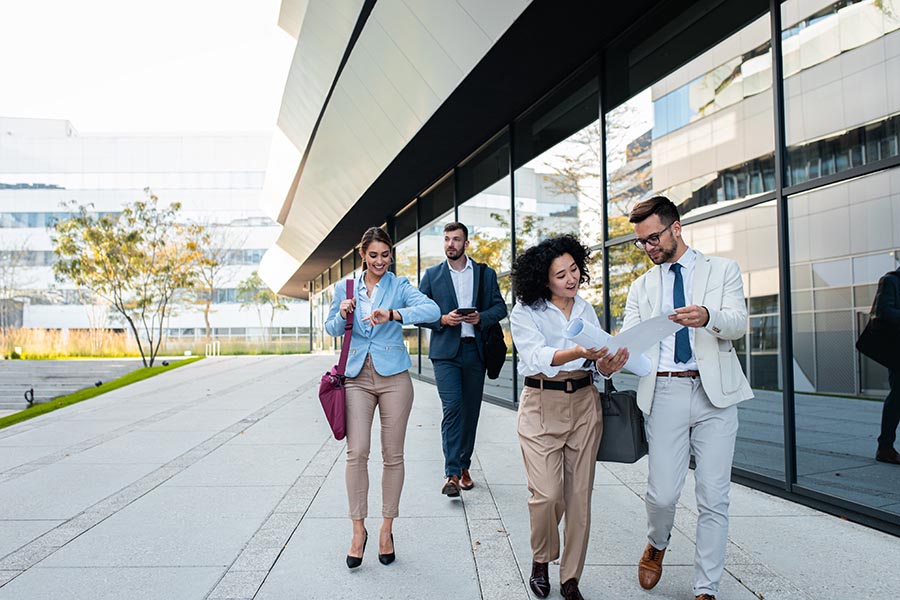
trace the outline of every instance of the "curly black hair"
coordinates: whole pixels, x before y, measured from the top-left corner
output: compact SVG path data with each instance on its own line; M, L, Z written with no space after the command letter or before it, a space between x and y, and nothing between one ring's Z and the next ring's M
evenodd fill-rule
M550 300L551 294L547 284L549 280L549 270L552 262L558 257L566 253L572 256L581 273L579 285L591 281L586 262L590 255L590 250L575 237L569 234L547 239L518 255L512 268L511 276L517 299L524 304L534 308L543 301Z

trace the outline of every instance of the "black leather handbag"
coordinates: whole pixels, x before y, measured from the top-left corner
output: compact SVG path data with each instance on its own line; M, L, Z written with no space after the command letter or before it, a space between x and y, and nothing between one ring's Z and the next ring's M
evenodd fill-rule
M626 463L634 463L648 453L648 444L644 428L643 414L637 405L636 392L631 390L617 391L611 381L607 380L605 391L600 393L603 417L603 431L596 461Z
M501 325L498 322L489 327L482 329L482 348L487 377L490 379L497 379L505 363L507 354L507 347ZM477 309L481 312L483 294L485 265L482 265L479 280L479 289L476 304Z
M885 276L876 294L869 320L856 342L855 346L859 352L880 364L890 369L900 369L900 350L898 346L900 342L900 326L881 317L877 316L876 311L884 285L888 285L888 279L892 276L896 277L895 273L890 273Z

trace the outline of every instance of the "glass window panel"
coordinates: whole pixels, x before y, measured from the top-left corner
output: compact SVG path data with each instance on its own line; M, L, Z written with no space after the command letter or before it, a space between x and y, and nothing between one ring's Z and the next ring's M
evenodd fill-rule
M498 378L493 380L485 378L484 393L500 400L515 404L517 400L513 393L513 346L508 319L503 319L501 323L507 347L507 358ZM508 311L512 310L513 299L509 274L498 278L498 283L501 294L506 302Z
M814 301L816 310L824 310L848 308L852 307L851 294L851 288L835 288L837 289L818 290L814 292Z
M428 268L446 259L444 252L443 245L444 234L443 229L446 224L453 221L454 212L451 210L430 223L421 229L419 234L420 238L420 268L423 273ZM472 233L471 228L469 233L471 239Z
M894 169L789 197L788 201L791 259L802 264L812 261L812 275L815 286L815 313L794 314L795 396L798 484L823 493L900 514L900 489L885 476L888 472L872 460L881 423L882 401L887 392L886 370L863 357L855 350L855 342L865 323L879 269L891 270L895 263L880 257L894 257L900 246L897 224L885 215L900 214L899 169ZM867 285L849 287L859 278Z
M547 238L564 234L574 235L590 246L600 241L602 222L602 131L597 120L543 153L516 170L516 247L519 252Z
M900 40L900 14L897 1L843 0L824 6L799 0L790 0L781 4L785 29L782 34L786 105L785 110L787 145L786 176L788 185L798 184L897 155L900 126L900 95L892 92L890 86L897 68L892 51Z
M611 239L629 232L626 215L635 202L656 195L665 195L678 205L683 218L701 214L710 206L746 199L774 189L774 147L770 57L767 16L763 16L607 114L608 161L609 233Z
M448 211L452 213L454 206L454 189L455 181L453 175L451 174L420 197L418 201L419 223L429 223Z
M410 237L394 245L395 272L397 276L408 278L411 283L416 286L418 285L418 236L414 234Z

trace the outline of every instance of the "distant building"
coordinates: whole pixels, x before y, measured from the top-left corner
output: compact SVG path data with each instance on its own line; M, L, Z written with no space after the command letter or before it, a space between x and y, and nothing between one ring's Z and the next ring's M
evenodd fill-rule
M214 338L308 339L309 308L306 302L291 302L288 311L278 311L271 332L267 317L261 322L253 308L241 310L236 298L236 285L256 270L264 253L277 237L280 227L259 208L271 135L261 133L161 134L79 134L68 120L0 118L0 260L14 251L27 250L16 271L15 300L5 303L11 324L28 328L79 329L92 327L121 328L123 324L98 306L88 304L84 295L70 284L55 282L51 265L55 261L50 229L54 221L69 216L62 204L74 200L103 213L118 213L124 205L146 197L144 189L149 187L163 204L182 203L181 218L214 227L229 245L221 288L215 291L210 322ZM196 307L179 308L166 325L167 336L188 340L205 338L204 314Z

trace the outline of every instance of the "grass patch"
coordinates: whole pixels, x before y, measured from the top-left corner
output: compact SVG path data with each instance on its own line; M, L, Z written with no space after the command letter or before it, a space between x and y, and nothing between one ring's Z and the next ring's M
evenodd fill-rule
M80 402L128 385L192 363L202 359L202 357L193 357L171 362L168 366L157 366L140 368L99 387L91 387L63 396L58 397L46 403L35 404L19 412L0 418L0 429L16 424L53 411L66 406Z

